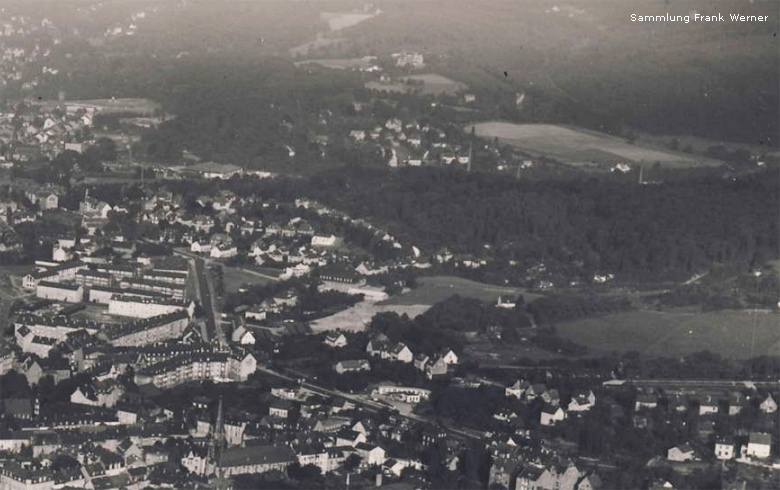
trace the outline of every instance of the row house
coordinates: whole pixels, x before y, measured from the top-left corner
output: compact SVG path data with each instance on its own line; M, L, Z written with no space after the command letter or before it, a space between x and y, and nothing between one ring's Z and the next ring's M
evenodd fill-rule
M181 337L183 333L189 324L190 317L188 311L183 309L169 313L147 318L142 318L128 323L108 325L97 335L114 346L141 346Z
M199 352L175 357L139 370L134 377L137 385L152 384L161 389L169 389L180 384L189 382L210 380L215 382L244 381L255 372L257 365L256 359L249 353L240 349L228 351Z
M124 316L138 318L146 318L173 313L182 310L187 311L189 317L192 317L194 310L194 303L163 297L147 297L130 295L116 294L110 298L108 305L108 313L112 315Z
M41 281L37 284L36 291L36 297L53 301L73 303L80 303L83 299L83 286L76 284L71 284L46 281Z
M167 282L157 281L153 281L143 278L136 279L130 278L126 278L120 283L120 287L125 288L137 289L143 291L153 292L173 297L180 300L184 299L184 288L178 285Z
M85 330L90 334L94 334L98 332L102 326L96 322L83 318L71 318L63 315L53 316L45 316L29 314L19 314L15 320L14 325L17 331L23 326L29 329L34 335L53 338L62 341L66 340L67 336L72 333L81 330Z
M38 283L42 280L53 282L63 282L75 280L78 271L84 268L83 262L79 261L70 261L51 267L47 267L40 271L31 274L27 274L23 279L23 288L30 290L36 289Z

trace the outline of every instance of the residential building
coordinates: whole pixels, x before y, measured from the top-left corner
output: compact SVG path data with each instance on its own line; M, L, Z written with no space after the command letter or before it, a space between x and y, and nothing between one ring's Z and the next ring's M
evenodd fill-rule
M763 459L769 457L771 453L771 433L751 432L749 435L749 439L746 450L746 455L751 457Z

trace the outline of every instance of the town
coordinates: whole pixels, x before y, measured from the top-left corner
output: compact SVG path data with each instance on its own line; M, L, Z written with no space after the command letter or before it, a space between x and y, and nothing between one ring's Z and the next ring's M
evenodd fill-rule
M646 121L597 107L603 90L583 93L553 70L547 45L528 48L528 66L504 68L491 36L555 25L565 43L574 22L583 41L607 24L615 3L594 1L594 6L527 6L529 21L502 24L498 14L430 0L412 16L392 2L334 2L333 10L267 3L85 1L52 5L45 15L20 4L0 9L0 490L199 488L271 489L734 490L780 488L780 375L778 223L776 178L780 164L775 141L748 143L756 128L739 121L725 130L738 144L715 131L686 134L669 115L646 116L643 93L624 104ZM493 1L496 11L512 17L519 9ZM751 2L744 14L764 11ZM707 83L713 99L725 96Z

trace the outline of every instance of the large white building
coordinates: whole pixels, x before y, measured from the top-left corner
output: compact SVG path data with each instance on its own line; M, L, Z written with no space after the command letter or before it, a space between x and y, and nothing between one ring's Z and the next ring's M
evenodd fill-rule
M256 359L248 352L242 349L237 349L230 351L215 351L207 350L185 353L162 361L136 371L135 380L136 384L141 385L150 383L161 389L168 389L187 382L211 380L217 382L244 381L255 372L257 365Z
M53 267L47 267L34 273L28 274L23 278L23 288L30 290L36 289L38 283L42 281L59 282L75 280L77 271L86 266L80 261L73 261L63 263Z
M74 303L80 303L83 299L83 287L80 285L75 285L62 283L58 283L46 281L40 281L36 287L36 297L56 301Z
M135 318L147 318L172 313L183 310L187 311L190 318L194 312L194 303L187 304L185 301L170 299L162 297L146 297L140 296L115 294L110 299L108 305L108 313L112 315L132 317Z
M108 325L97 335L115 346L141 346L181 337L189 323L190 318L187 310L181 310L170 313L136 320L128 323Z
M70 318L66 316L57 316L51 317L27 314L22 314L17 317L14 324L17 333L22 326L26 327L36 336L52 338L59 340L65 340L68 334L80 330L85 330L91 334L97 333L101 326L95 322L81 318Z

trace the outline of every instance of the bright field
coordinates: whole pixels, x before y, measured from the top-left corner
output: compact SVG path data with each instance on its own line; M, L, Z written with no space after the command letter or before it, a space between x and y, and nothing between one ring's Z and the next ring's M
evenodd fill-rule
M662 165L678 167L689 167L705 165L719 165L720 163L701 157L645 147L629 144L622 139L599 133L572 129L567 127L545 124L516 124L493 121L475 124L475 134L480 137L491 139L497 138L503 142L536 155L551 157L563 163L574 165L596 164L603 166L610 166L620 162L653 164L659 161ZM467 130L472 130L468 125Z
M764 355L780 356L780 315L773 313L754 313L747 311L729 310L725 311L704 313L637 311L580 320L556 325L556 333L588 347L593 352L619 352L636 351L649 356L677 357L706 349L726 357L741 358Z
M526 303L540 296L524 293L522 289L518 288L496 286L451 276L433 276L418 279L419 286L409 292L393 297L382 303L389 305L433 305L456 294L461 296L474 298L487 302L495 302L501 296L508 300L514 299L518 294L524 294Z

